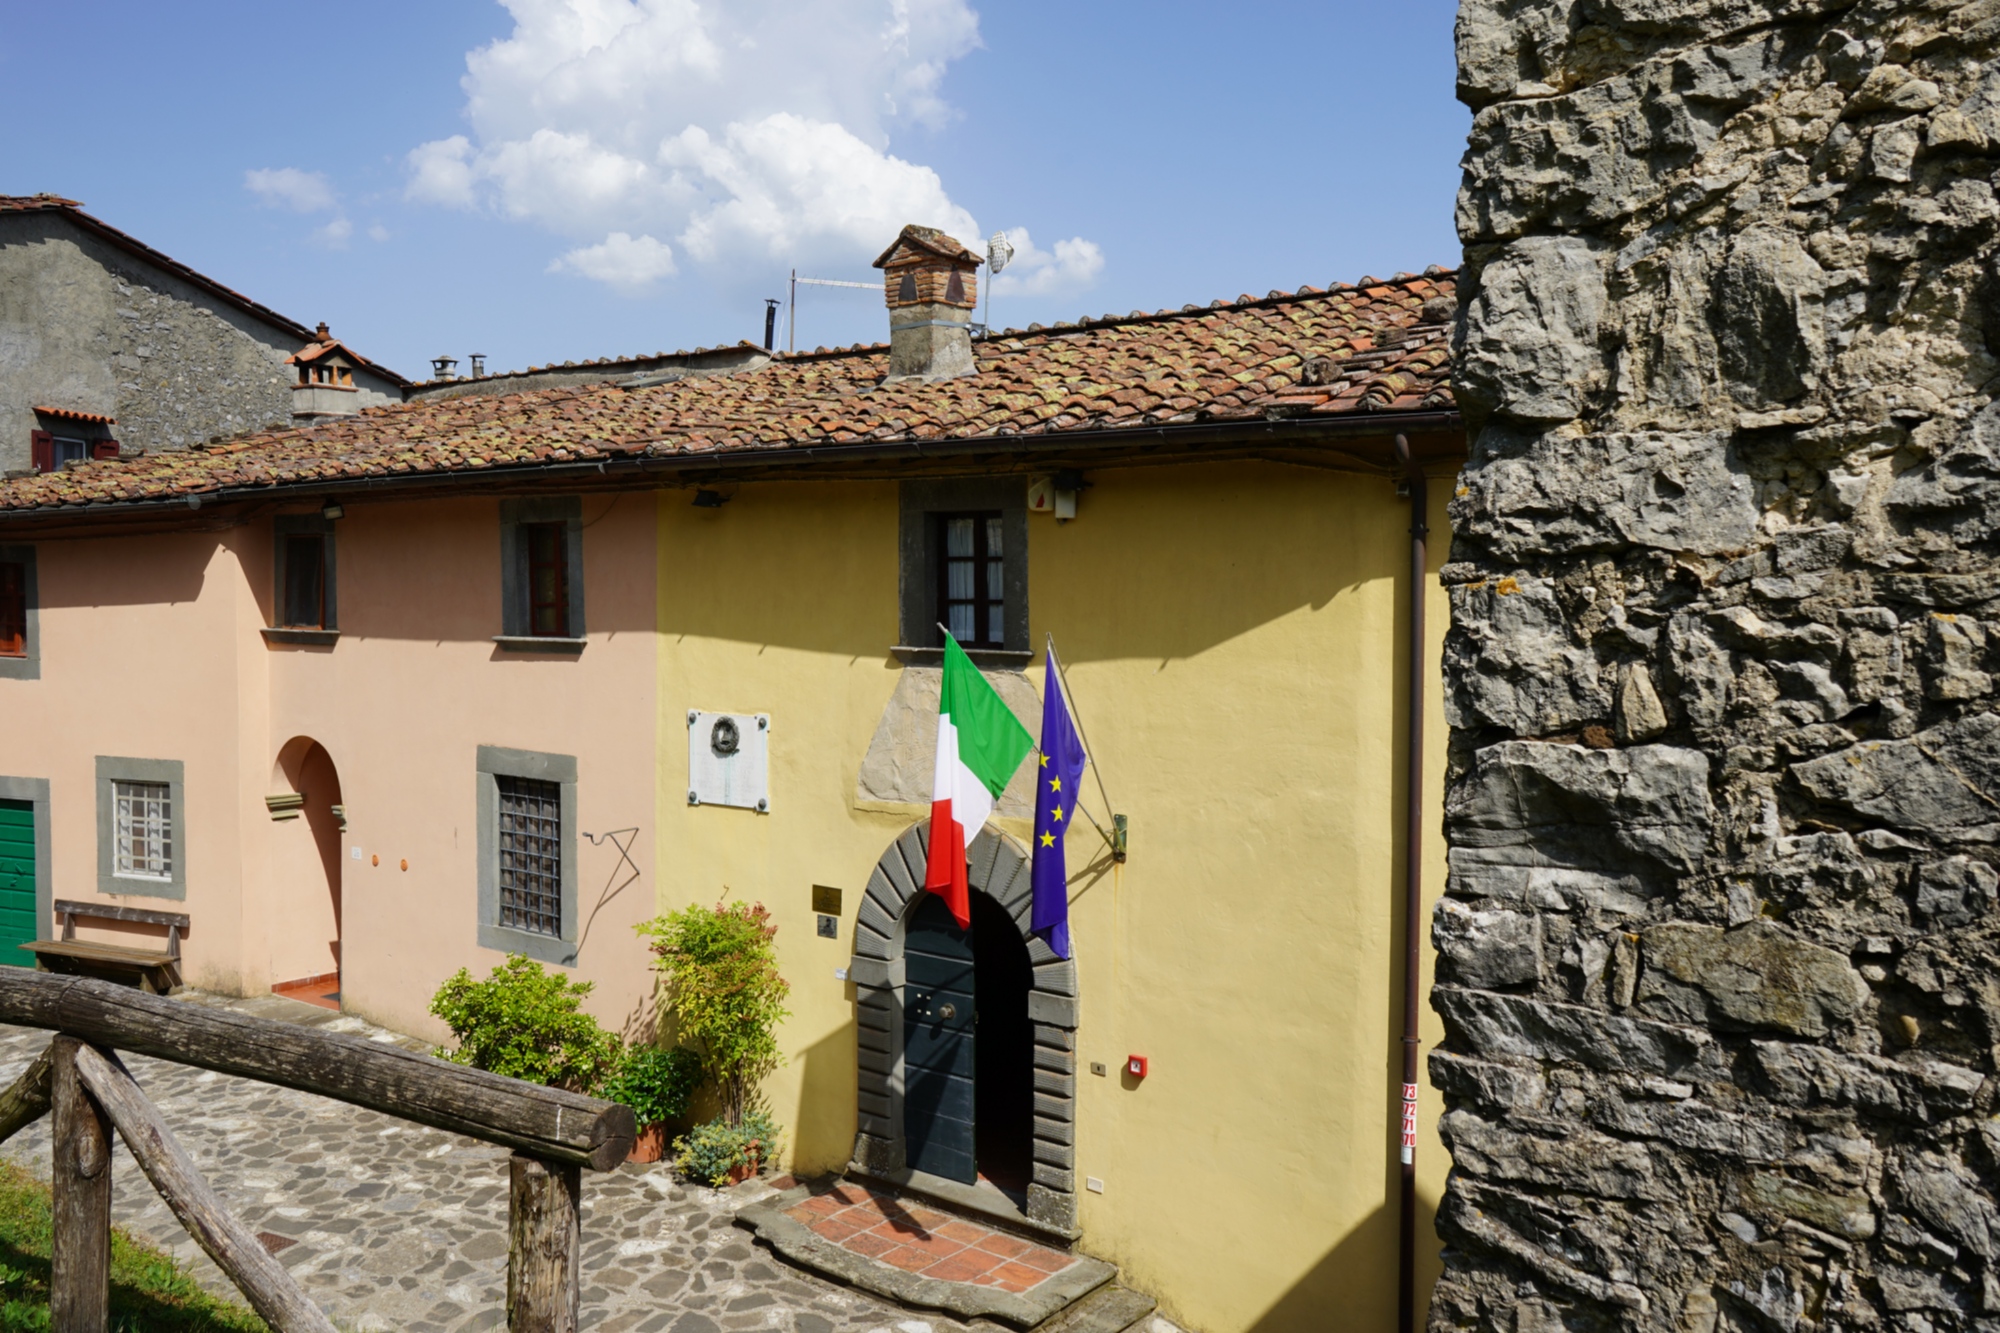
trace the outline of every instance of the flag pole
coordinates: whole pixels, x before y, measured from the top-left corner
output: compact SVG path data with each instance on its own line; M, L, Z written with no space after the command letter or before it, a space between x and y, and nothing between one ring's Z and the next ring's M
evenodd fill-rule
M1060 688L1083 743L1090 767L1115 828L1119 820L1102 779L1101 769L1095 759L1095 751L1082 724L1080 711L1075 704L1073 691L1068 687L1065 669L1054 647L1052 633L1046 633L1045 637L1050 661L1054 663ZM1108 838L1115 860L1121 861L1125 858L1121 839Z

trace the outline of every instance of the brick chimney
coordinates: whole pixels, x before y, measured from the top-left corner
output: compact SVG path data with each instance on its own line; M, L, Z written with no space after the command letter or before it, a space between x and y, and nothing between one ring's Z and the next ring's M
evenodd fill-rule
M912 378L935 380L975 374L970 335L971 315L977 305L976 274L981 258L958 241L934 228L909 225L873 264L885 273L885 300L890 313L891 346L889 380Z

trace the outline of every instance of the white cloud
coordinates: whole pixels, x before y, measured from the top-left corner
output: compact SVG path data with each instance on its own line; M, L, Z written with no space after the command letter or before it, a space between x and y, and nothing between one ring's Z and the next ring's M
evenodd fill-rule
M244 186L268 206L282 206L301 213L324 211L335 207L336 196L324 173L303 171L292 167L273 169L253 169L245 172Z
M779 258L804 252L873 258L906 222L922 222L976 244L977 222L949 199L936 172L873 149L843 126L778 113L755 122L731 124L719 142L695 126L661 146L660 161L684 176L698 176L722 195L691 215L681 238L689 253L706 262L741 255Z
M629 287L629 272L670 273L673 251L705 267L746 271L779 263L857 271L908 222L937 226L975 246L980 233L973 216L953 202L937 170L889 150L892 129L944 124L955 114L940 92L948 65L979 45L978 16L965 0L503 0L516 22L513 33L469 54L463 84L471 133L423 143L407 157L409 198L454 207L486 207L582 242L608 238L563 256L558 267ZM1095 269L1057 249L1058 284ZM640 242L657 237L660 254L640 253Z
M313 234L313 241L330 249L345 249L353 231L352 223L346 217L336 217L321 228L316 229Z
M627 232L611 232L601 244L572 250L549 265L550 272L565 271L631 291L642 289L658 279L672 275L677 271L671 247L646 234L635 238Z
M411 199L450 206L469 207L475 203L473 171L470 160L472 152L470 141L464 135L455 135L445 139L426 143L411 151L406 160L412 174L405 193Z
M1094 283L1104 264L1103 252L1095 243L1079 237L1056 241L1052 250L1043 250L1034 244L1026 228L1012 228L1006 234L1015 251L1013 258L992 283L993 297L1064 295L1084 290Z
M379 223L371 225L366 232L370 239L378 243L385 242L390 239L391 234L387 228Z

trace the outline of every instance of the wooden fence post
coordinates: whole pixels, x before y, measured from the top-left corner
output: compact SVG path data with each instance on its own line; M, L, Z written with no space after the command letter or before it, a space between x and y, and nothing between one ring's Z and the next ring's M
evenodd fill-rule
M580 1167L515 1153L510 1161L510 1242L507 1307L509 1333L577 1333L580 1291Z
M109 1273L112 1185L110 1120L81 1084L76 1066L77 1040L60 1034L52 1041L53 1185L53 1228L50 1308L53 1333L105 1333L108 1323Z

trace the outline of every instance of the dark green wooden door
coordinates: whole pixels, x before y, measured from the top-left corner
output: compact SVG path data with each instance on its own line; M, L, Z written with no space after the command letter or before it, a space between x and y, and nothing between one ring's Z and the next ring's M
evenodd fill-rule
M34 809L31 802L0 800L0 964L33 967L34 956L17 946L38 938L38 916L36 908L36 879Z
M970 938L957 924L941 898L926 894L912 914L905 939L905 1132L910 1167L970 1185L976 1181L975 1144L974 961Z

